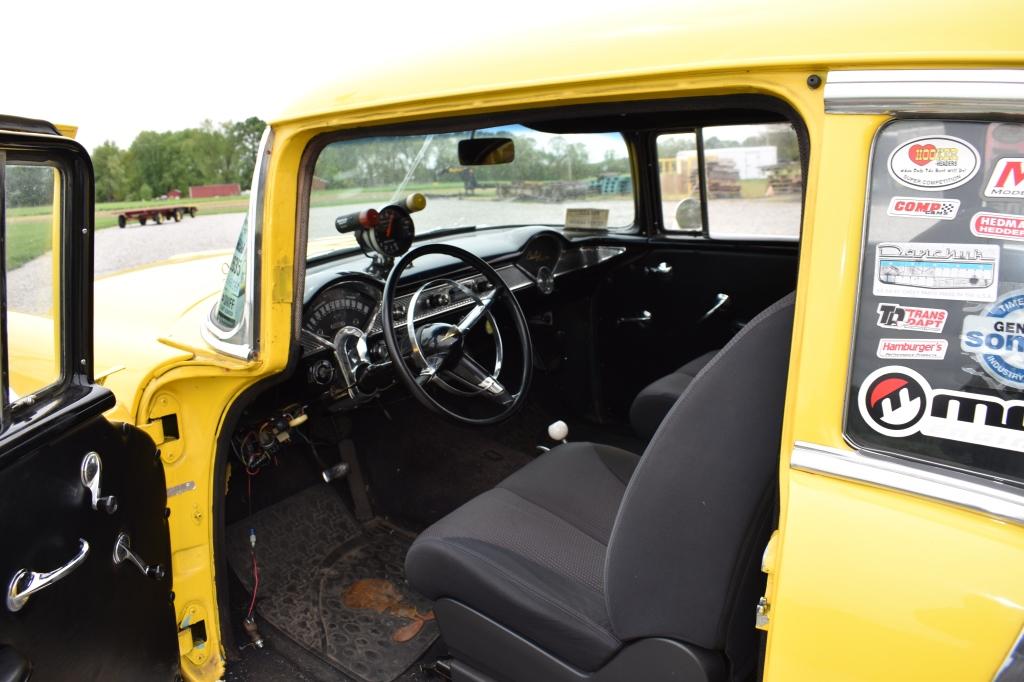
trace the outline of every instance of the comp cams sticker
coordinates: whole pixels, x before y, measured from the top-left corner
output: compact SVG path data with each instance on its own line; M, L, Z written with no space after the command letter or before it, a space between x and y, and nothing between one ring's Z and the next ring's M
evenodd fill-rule
M895 303L884 302L879 304L877 310L878 315L877 326L884 328L937 333L941 333L949 313L944 309L906 306Z
M919 433L926 436L1016 451L1024 450L1024 400L1004 400L993 396L943 389L933 389L920 373L902 366L887 366L871 372L861 384L857 397L859 413L869 428L882 435L898 438L908 437Z
M875 274L872 291L875 296L894 296L988 302L995 301L997 293L1000 247L996 245L978 245L931 243L883 242L876 246Z
M978 315L965 316L960 341L961 350L974 355L975 359L986 373L1000 383L1019 390L1024 388L1024 290L1018 290L1004 295Z
M876 354L879 359L940 360L945 359L948 343L945 339L914 339L882 338L879 342Z
M975 148L964 140L949 136L932 136L913 139L899 146L890 154L887 165L891 176L899 183L905 186L926 191L937 191L959 187L972 179L979 169L979 155Z
M887 211L888 216L922 218L937 220L953 220L956 216L961 202L956 199L925 199L896 196L891 199Z
M984 193L985 197L1008 198L1024 198L1024 158L1003 158L998 161L988 182Z
M979 212L974 215L970 222L970 229L972 234L978 237L997 239L1024 241L1024 216L985 212Z

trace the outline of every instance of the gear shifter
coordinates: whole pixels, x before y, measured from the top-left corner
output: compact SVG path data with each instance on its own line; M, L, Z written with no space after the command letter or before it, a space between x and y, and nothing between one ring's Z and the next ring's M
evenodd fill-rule
M567 423L561 420L558 420L549 425L547 431L549 437L557 443L566 443L569 429ZM537 449L539 453L548 452L551 448L545 445L538 445Z

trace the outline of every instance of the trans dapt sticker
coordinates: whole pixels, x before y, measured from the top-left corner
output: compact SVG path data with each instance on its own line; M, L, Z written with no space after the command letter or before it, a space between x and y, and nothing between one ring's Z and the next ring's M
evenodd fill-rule
M972 217L970 224L971 233L978 237L1024 241L1024 216L997 213L979 212Z
M997 163L989 180L984 193L985 197L1008 198L1024 198L1024 158L1002 158Z
M878 433L891 437L902 438L917 434L1014 451L1024 451L1024 400L1003 400L994 396L944 389L933 389L920 373L902 366L886 366L871 372L861 384L857 398L859 414L869 428Z
M925 199L895 196L891 199L887 212L889 216L902 217L925 218L935 220L953 220L956 216L961 202L956 199Z
M979 169L979 156L975 148L964 140L949 136L933 136L913 139L896 148L889 157L888 164L889 173L896 181L905 186L926 191L938 191L959 187L972 179Z
M879 341L876 356L883 359L934 360L941 360L945 358L948 342L944 339L906 339L884 338Z
M996 245L976 245L935 243L883 242L876 245L875 274L872 291L874 295L989 302L996 300L997 293L1000 247Z
M879 303L877 310L878 316L877 325L884 328L937 333L941 333L949 313L944 309L906 306L895 303Z
M980 315L968 315L964 320L961 337L961 350L974 354L975 359L986 373L1000 383L1019 390L1024 388L1024 290L1018 290L1002 296Z

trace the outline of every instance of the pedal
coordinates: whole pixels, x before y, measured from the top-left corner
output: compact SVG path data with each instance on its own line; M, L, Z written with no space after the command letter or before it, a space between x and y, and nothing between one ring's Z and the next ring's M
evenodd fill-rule
M332 481L345 477L349 472L349 465L344 462L339 462L339 463L323 470L321 475L324 481L328 483Z

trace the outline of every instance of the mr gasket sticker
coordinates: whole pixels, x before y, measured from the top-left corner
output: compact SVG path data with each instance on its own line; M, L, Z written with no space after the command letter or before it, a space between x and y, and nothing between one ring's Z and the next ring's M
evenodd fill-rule
M875 296L893 296L970 301L991 302L995 300L997 292L1000 249L999 245L895 242L883 242L876 245L875 272L872 291Z
M1024 198L1024 158L1014 158L1003 158L998 161L988 182L984 193L985 197L1006 198Z
M948 136L919 137L904 143L895 149L889 157L887 165L891 177L904 186L927 191L938 191L959 187L972 179L979 169L979 156L977 150L969 143L959 138Z

